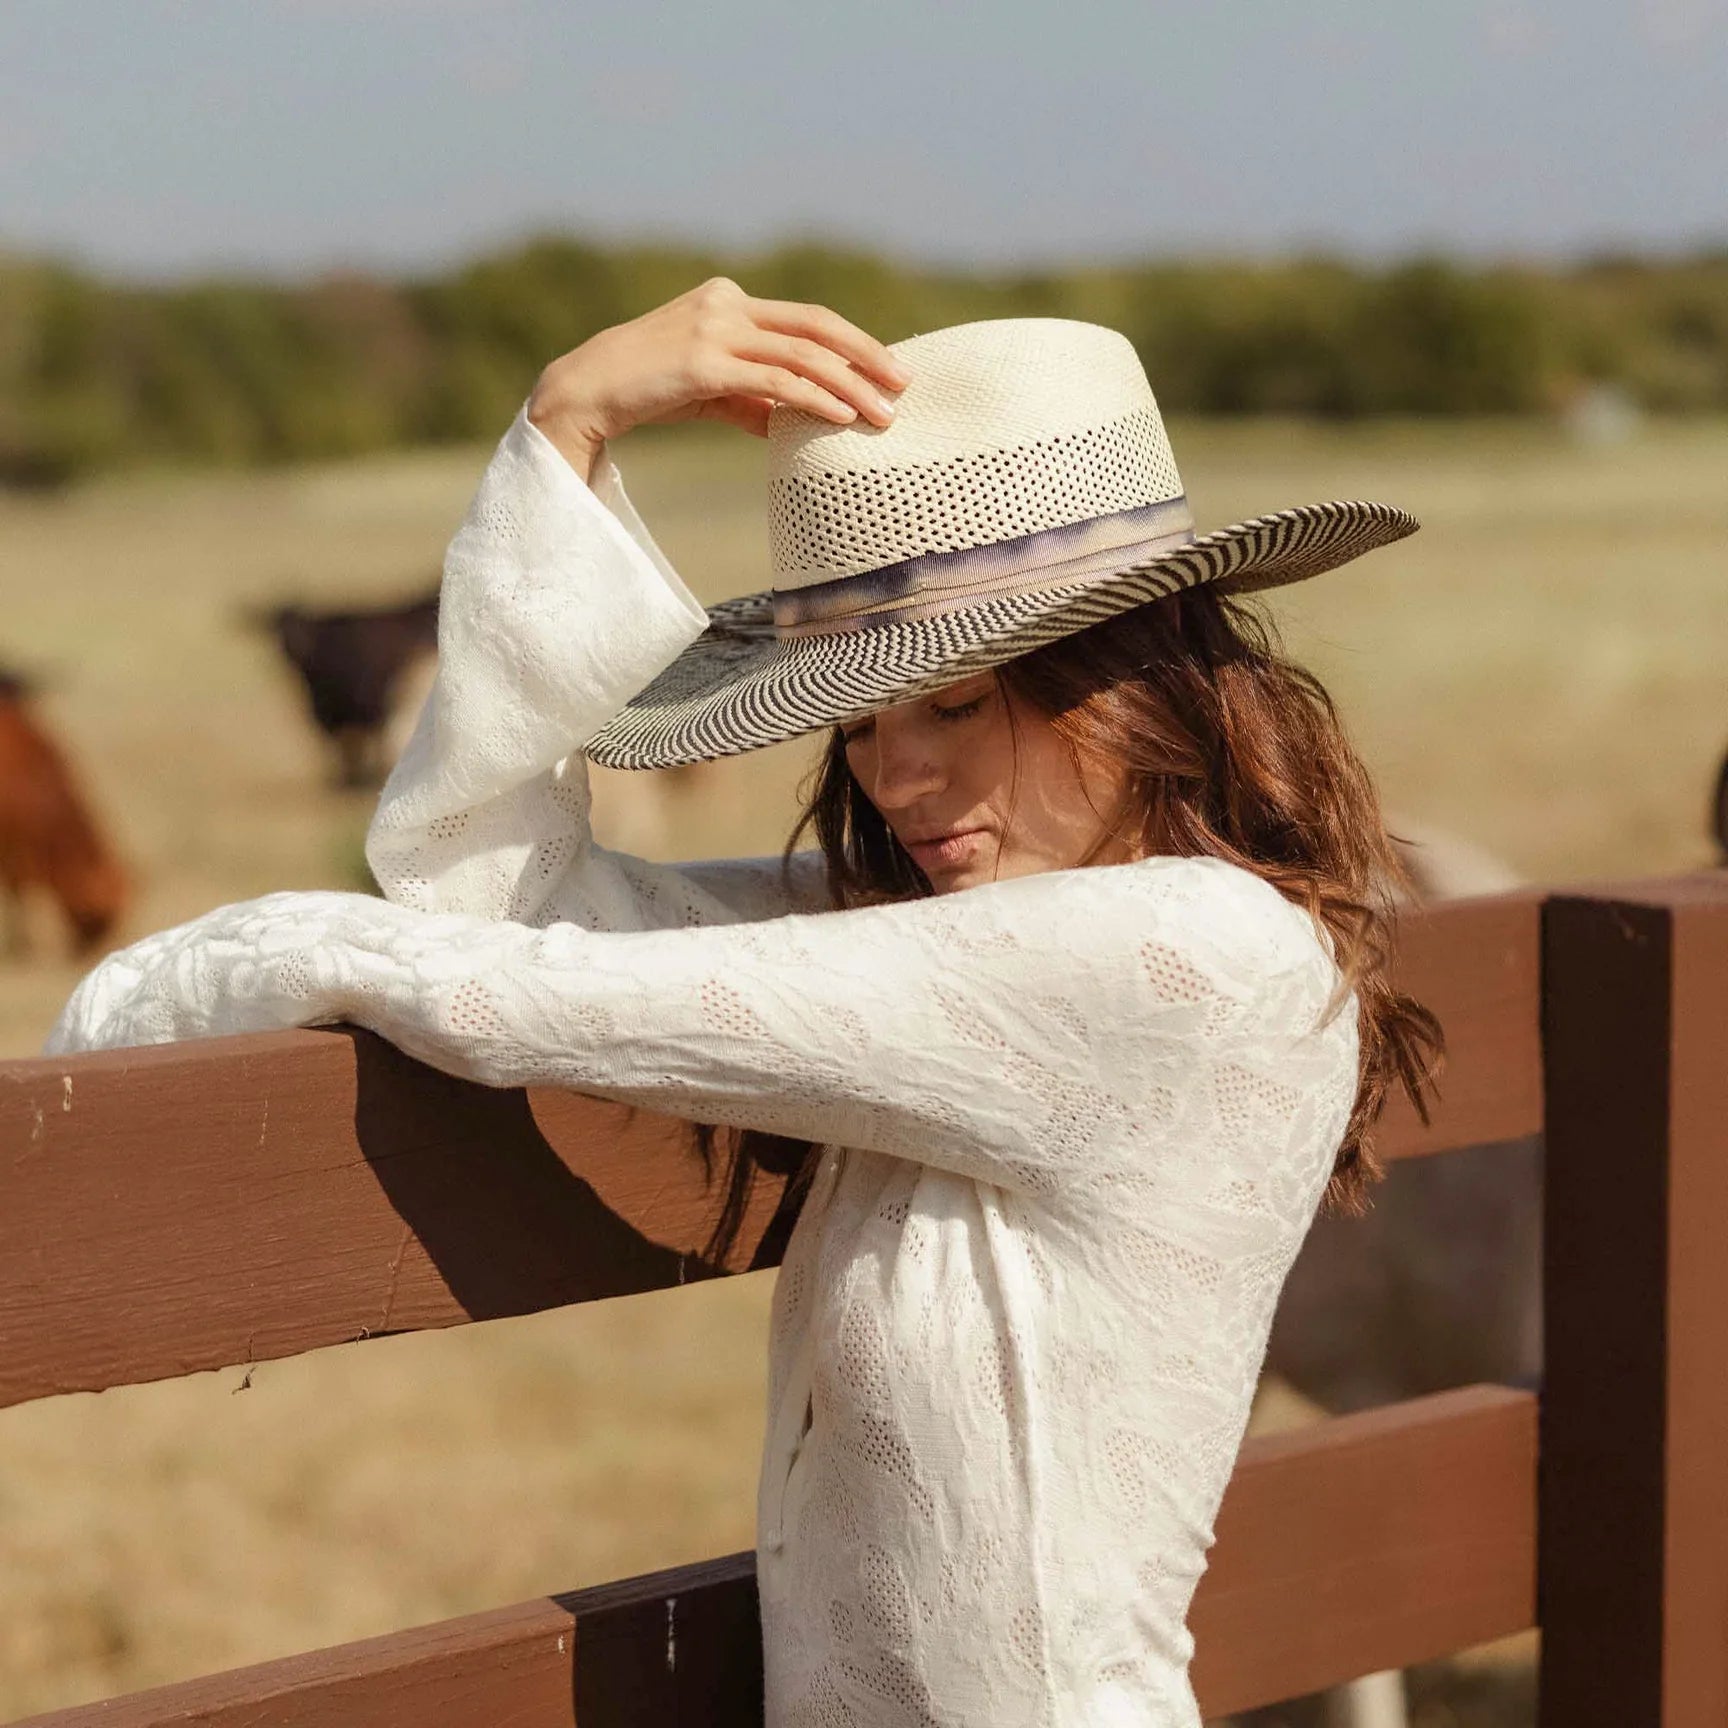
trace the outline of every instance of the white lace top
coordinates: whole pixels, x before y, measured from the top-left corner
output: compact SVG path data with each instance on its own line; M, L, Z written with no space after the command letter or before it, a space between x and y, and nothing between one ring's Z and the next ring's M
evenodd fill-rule
M703 1120L804 1137L825 1147L777 1283L757 1534L771 1728L1192 1726L1185 1617L1248 1412L1278 1291L1315 1210L1349 1114L1357 1077L1356 1004L1322 1020L1337 974L1309 917L1256 877L1219 861L1167 859L1044 875L908 903L845 912L789 909L777 861L668 867L611 854L590 843L582 741L701 631L704 616L633 513L608 462L590 489L521 416L502 441L447 556L437 687L376 814L368 853L389 903L353 893L278 894L224 909L111 956L79 986L51 1036L50 1052L341 1020L367 1025L433 1065L495 1085L561 1085ZM821 871L801 867L798 893L813 895Z

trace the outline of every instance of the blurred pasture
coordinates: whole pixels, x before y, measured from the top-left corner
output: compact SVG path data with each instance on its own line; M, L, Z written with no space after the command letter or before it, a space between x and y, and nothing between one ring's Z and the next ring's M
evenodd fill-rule
M0 1717L13 1715L744 1547L751 1541L767 1279L338 1350L232 1373L0 1411ZM1394 812L1482 844L1534 881L1571 881L1705 866L1706 799L1728 731L1728 422L1636 424L1618 441L1579 440L1547 422L1187 423L1172 432L1202 526L1334 495L1380 498L1414 509L1426 526L1414 540L1275 598L1290 644L1331 687ZM43 497L0 497L0 659L42 677L48 715L140 882L127 937L272 888L355 885L368 800L326 790L321 744L271 643L239 622L245 605L287 598L341 605L411 595L433 572L487 453L464 447L241 475L138 473ZM733 435L682 428L628 439L617 450L631 492L673 561L706 600L764 585L761 448ZM812 751L807 742L705 769L651 849L670 857L778 848ZM77 974L40 908L33 955L0 964L0 1056L31 1055ZM601 826L634 833L630 777L608 777Z

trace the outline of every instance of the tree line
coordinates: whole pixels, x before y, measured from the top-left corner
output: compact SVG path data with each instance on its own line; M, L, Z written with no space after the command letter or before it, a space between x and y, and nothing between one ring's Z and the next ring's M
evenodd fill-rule
M1273 262L1178 262L989 274L906 268L862 252L805 243L746 260L674 247L605 247L548 236L435 276L399 281L348 273L298 285L227 279L148 287L105 280L64 263L0 258L0 481L48 486L120 465L157 459L238 464L347 455L395 446L491 438L508 422L546 359L714 274L730 274L755 295L825 302L887 341L970 318L1036 315L1075 317L1113 325L1134 340L1167 412L1327 416L1552 414L1594 385L1611 385L1651 412L1690 413L1728 410L1728 250L1669 261L1605 258L1563 267L1467 265L1429 257L1376 268L1320 258Z

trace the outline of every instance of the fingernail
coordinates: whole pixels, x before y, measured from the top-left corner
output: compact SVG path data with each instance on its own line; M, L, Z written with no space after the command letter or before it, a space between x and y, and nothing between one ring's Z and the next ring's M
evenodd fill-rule
M876 397L876 401L882 413L891 419L896 411L894 405L878 393Z

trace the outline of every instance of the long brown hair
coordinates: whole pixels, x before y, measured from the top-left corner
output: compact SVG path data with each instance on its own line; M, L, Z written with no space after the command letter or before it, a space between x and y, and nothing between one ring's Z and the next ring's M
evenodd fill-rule
M1015 700L1049 720L1081 768L1092 763L1126 775L1121 806L1099 814L1105 830L1094 857L1115 841L1134 855L1210 856L1257 874L1317 919L1330 936L1343 994L1355 990L1359 1011L1360 1077L1355 1102L1322 1203L1323 1210L1360 1214L1381 1171L1371 1133L1392 1085L1403 1087L1424 1121L1445 1042L1437 1017L1391 984L1393 895L1410 881L1382 819L1375 789L1321 683L1286 657L1270 620L1241 601L1205 584L1123 613L1001 665L997 678ZM845 907L927 895L931 886L852 776L838 731L814 777L807 806L786 848L788 858L810 832L825 856L831 901ZM725 1205L707 1252L717 1262L731 1251L759 1168L800 1178L808 1166L809 1145L754 1131L728 1136ZM720 1153L716 1130L698 1129L698 1148L712 1178Z

